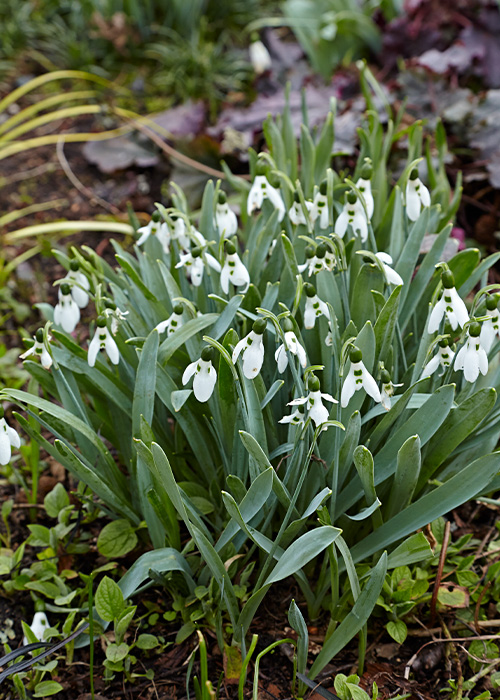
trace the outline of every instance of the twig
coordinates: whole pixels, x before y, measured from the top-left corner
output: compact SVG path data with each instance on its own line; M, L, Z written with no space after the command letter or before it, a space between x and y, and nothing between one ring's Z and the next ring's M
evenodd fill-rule
M33 177L37 177L47 172L53 172L58 168L57 164L52 162L48 162L40 165L31 169L12 174L8 176L5 176L0 179L0 183L4 181L9 183L19 181L25 180Z
M408 636L421 637L432 636L440 632L442 628L440 627L436 627L434 628L427 628L420 630L408 630ZM478 620L477 626L480 628L496 627L500 627L500 620ZM467 629L467 626L463 623L461 623L449 628L453 631L463 629Z
M446 523L440 555L437 573L430 605L430 624L434 622L436 614L436 606L439 589L443 572L450 535L450 530L451 524L449 520Z
M448 637L431 640L422 645L406 664L404 675L405 679L408 680L410 670L420 652L426 647L432 644L437 643L462 642L467 641L483 641L496 639L496 640L500 639L500 635L496 634L497 635L482 635L467 637Z
M87 198L92 201L93 200L109 212L116 216L121 214L120 210L113 205L107 202L96 194L89 188L84 185L77 177L72 170L64 153L64 134L62 134L56 145L56 151L59 162L66 175L73 185Z

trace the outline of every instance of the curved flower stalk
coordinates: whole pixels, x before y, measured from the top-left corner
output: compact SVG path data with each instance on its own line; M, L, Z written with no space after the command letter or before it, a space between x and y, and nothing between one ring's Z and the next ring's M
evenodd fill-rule
M12 447L18 449L20 446L20 438L16 430L8 425L4 417L4 410L2 406L0 406L0 465L6 465L11 461Z
M293 324L289 318L285 318L283 323L284 337L284 343L279 346L275 354L275 361L277 362L278 372L283 373L286 369L288 365L288 356L287 351L297 356L302 367L305 368L307 365L307 359L306 352L302 345L299 343L293 330Z
M223 191L219 191L218 196L218 201L216 205L215 220L215 225L221 238L232 236L237 233L238 224L236 215L230 208L227 202L227 197Z
M60 285L58 292L58 303L54 309L54 324L61 326L68 333L72 333L75 329L80 319L80 309L74 300L71 292L71 288L66 282Z
M489 353L494 343L495 339L500 340L500 315L498 309L498 296L496 295L488 295L486 299L486 306L487 312L490 317L483 322L481 328L480 342L486 353Z
M381 261L383 270L387 283L397 285L395 286L403 285L404 283L401 277L391 266L393 264L393 260L391 256L384 252L379 252L374 255Z
M445 270L442 274L442 279L443 289L441 297L434 307L430 316L427 329L428 333L433 333L438 330L443 316L446 316L453 330L456 330L458 326L463 327L469 320L469 316L465 304L456 291L454 277L450 270Z
M80 271L80 263L76 260L70 260L70 269L65 278L72 281L71 288L71 294L75 302L81 310L89 304L89 296L88 291L90 287L89 281L85 275Z
M406 189L406 211L408 218L412 221L416 221L420 215L421 209L423 207L429 207L431 203L430 193L426 186L421 181L418 176L418 171L415 167L411 172L408 181Z
M229 282L238 287L243 286L242 294L246 292L250 283L250 277L247 269L240 259L236 251L236 248L232 242L226 240L225 249L226 254L224 266L222 268L220 280L221 287L225 294L229 294Z
M450 346L451 342L449 338L444 338L438 342L438 351L424 367L420 378L429 377L441 366L441 371L439 375L440 377L451 364L454 354Z
M109 300L105 299L105 308L103 312L105 317L111 319L111 331L112 335L116 335L120 323L124 321L129 313L128 311L123 311L117 307L117 305Z
M201 285L203 278L205 267L207 265L216 271L221 273L221 267L218 261L211 254L207 252L200 246L196 246L189 252L180 254L180 260L175 267L178 268L185 267L188 277L193 285L197 287Z
M196 399L200 402L205 402L209 400L213 392L217 378L217 373L212 363L213 351L210 346L206 346L201 353L200 359L195 361L188 365L184 371L182 378L182 384L185 386L194 375L193 386L193 391Z
M242 357L243 365L243 373L246 378L253 379L260 373L264 359L264 352L263 335L266 329L267 323L265 319L257 319L253 324L251 332L237 343L232 354L232 361L235 365L240 354L243 353Z
M362 389L377 402L381 402L381 395L379 389L375 380L365 367L362 361L362 351L355 347L350 352L350 356L351 366L348 374L343 383L341 394L341 407L345 408L356 391Z
M160 335L166 331L167 331L167 337L168 337L177 330L183 325L183 308L182 304L176 304L173 309L172 314L165 320L159 323L155 328Z
M313 204L310 214L312 223L315 223L319 218L319 227L323 230L329 228L329 211L327 193L327 182L325 180L321 182L319 190L314 197Z
M264 174L257 174L248 195L247 204L247 212L250 216L253 211L261 209L264 199L268 199L279 212L278 221L282 221L285 215L285 206L283 200L279 191L270 184Z
M305 404L308 415L317 427L326 422L329 417L329 410L323 404L323 399L332 403L339 403L329 394L321 392L319 379L313 375L308 378L308 388L309 392L307 396L298 398L291 401L286 405L293 406L299 406ZM291 417L287 417L291 419L288 421L281 420L280 422L292 422Z
M138 229L137 233L141 234L136 243L137 247L143 245L150 236L156 236L160 242L165 253L169 254L170 238L171 238L168 226L165 222L161 222L161 215L159 211L154 211L148 224Z
M403 386L403 384L393 384L391 380L391 376L387 370L383 369L381 373L382 389L380 393L381 397L381 404L387 411L390 410L392 404L391 399L394 394L395 388Z
M467 339L465 344L458 352L455 358L454 365L455 370L463 370L466 382L474 383L477 379L480 372L486 376L488 369L488 359L485 350L482 346L480 341L481 325L477 322L472 322L467 329Z
M362 203L358 198L355 193L351 191L347 195L343 210L337 219L335 223L334 231L340 238L344 237L349 225L351 226L355 234L360 236L361 242L365 242L368 237L368 222L366 213Z
M107 327L106 317L102 315L97 318L97 327L94 336L89 344L88 353L88 363L90 367L94 367L98 353L101 351L105 351L113 364L118 365L120 358L119 351L115 341Z
M358 189L362 194L366 208L366 213L368 220L371 220L374 212L374 200L371 185L371 179L373 172L373 170L370 159L367 158L361 170L361 175L355 184Z
M52 367L53 361L47 346L44 340L44 330L40 327L36 332L33 345L19 357L23 360L32 355L39 358L43 368L48 370ZM47 335L47 341L50 343L51 337Z
M316 318L323 315L329 320L329 310L327 305L317 295L315 287L311 284L307 283L304 286L306 297L304 315L304 327L307 329L314 329Z
M296 191L294 194L294 201L291 208L289 209L288 214L291 223L297 226L301 224L306 226L310 223L312 223L312 214L314 207L313 202L305 201L306 208L308 212L308 219L306 219L299 196Z

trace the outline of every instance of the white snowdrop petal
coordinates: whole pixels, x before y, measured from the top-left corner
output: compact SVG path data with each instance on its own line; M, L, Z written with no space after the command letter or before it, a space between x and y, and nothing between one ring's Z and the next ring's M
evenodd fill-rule
M387 265L391 265L393 264L393 260L391 256L388 253L384 252L378 252L374 255L380 260Z
M465 324L469 321L469 315L465 304L454 287L445 291L451 296L453 308L458 324L463 328Z
M356 384L354 375L351 365L351 370L345 379L342 387L341 396L341 407L345 408L354 394L356 390Z
M52 358L50 354L45 347L43 349L40 357L41 363L44 369L50 369L50 366L51 368L53 362Z
M217 375L216 377L216 372L212 365L211 361L205 362L201 359L199 362L201 367L200 371L196 373L193 383L193 392L198 401L203 402L208 401L212 394L215 386Z
M97 355L100 349L100 342L97 331L89 344L88 353L88 363L90 367L94 367L96 361Z
M259 374L264 360L264 347L261 340L261 342L255 340L250 346L246 348L243 354L243 372L246 378L251 379L255 378Z
M402 278L397 272L387 265L384 265L384 270L386 277L388 283L393 284L397 286L404 284Z
M349 219L348 215L346 210L343 210L337 219L335 223L334 230L335 234L342 238L344 237L348 227Z
M484 375L486 375L488 371L488 360L487 355L484 349L485 348L480 347L478 351L478 363L480 372Z
M380 391L374 379L368 371L363 367L364 370L362 376L362 385L368 395L372 397L376 402L380 402L381 398Z
M443 295L436 304L432 310L429 318L427 331L430 335L438 330L445 311L446 304Z
M209 253L206 253L205 255L207 263L211 268L218 272L221 272L221 266L217 259Z
M198 363L198 361L194 361L187 366L182 376L182 380L181 380L183 385L187 384L190 379L195 373L197 369Z
M431 199L429 191L427 187L419 180L420 185L418 193L420 197L421 203L424 207L429 207L431 203Z
M294 399L287 404L287 405L292 406L301 405L305 404L308 400L308 397L300 397L295 399Z
M465 356L467 350L467 346L465 344L458 352L456 355L453 366L456 371L465 369L464 368L464 364Z
M419 217L421 208L421 202L417 192L416 193L415 186L412 181L409 181L407 185L406 192L406 210L408 218L412 221L416 221Z
M463 366L464 376L467 381L473 383L476 381L479 374L479 364L477 355L474 349L468 347L467 344L463 360Z
M436 353L422 370L421 378L428 377L434 373L438 368L440 364L440 359L438 353Z
M237 360L237 359L244 347L246 347L247 343L247 337L249 336L246 336L238 342L234 348L232 355L232 360L233 364L235 364Z
M229 275L230 271L228 266L224 265L221 272L220 279L220 284L222 289L225 294L228 294L229 290Z
M280 345L275 354L275 359L277 363L278 372L283 373L286 369L288 365L288 357L284 345Z
M108 356L110 360L113 364L118 365L120 357L118 347L115 341L107 329L106 330L105 349Z

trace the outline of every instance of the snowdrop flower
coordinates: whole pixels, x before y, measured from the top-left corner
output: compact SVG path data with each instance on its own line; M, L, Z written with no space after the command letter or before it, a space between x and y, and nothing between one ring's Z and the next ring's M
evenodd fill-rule
M71 294L74 300L80 309L85 308L89 302L89 294L87 293L90 287L88 279L80 270L80 263L76 260L71 260L70 265L70 269L66 277L68 279L75 283L71 285Z
M242 351L243 369L243 373L246 378L253 379L259 374L264 360L264 351L263 336L267 323L265 319L257 319L253 324L251 332L237 343L232 354L232 363L236 364L237 359Z
M326 400L333 403L338 403L331 395L321 392L319 379L313 375L308 380L308 388L309 392L307 397L302 397L293 400L286 405L299 406L305 404L310 418L314 423L316 427L327 421L329 417L329 410L323 404L322 399Z
M192 242L197 246L205 247L208 244L204 236L196 229L192 226L186 224L184 218L172 213L171 218L174 223L173 231L171 235L172 240L175 240L183 251L189 251Z
M355 184L362 194L366 208L367 219L371 220L374 210L374 201L371 186L371 179L373 171L370 159L365 159L365 162L361 170L361 176Z
M480 372L486 376L488 369L488 360L487 355L480 341L481 325L477 322L472 322L467 330L468 336L465 344L458 352L455 358L454 365L454 370L464 370L464 379L472 384L476 381Z
M424 367L420 379L428 377L436 371L440 366L442 370L439 375L440 377L450 365L454 354L450 347L450 338L444 338L438 342L438 351Z
M481 344L487 354L490 350L495 340L495 338L500 339L500 317L497 305L497 295L488 295L486 299L486 307L489 318L482 323L480 339Z
M168 226L165 222L161 222L161 214L156 210L152 215L151 219L148 224L138 229L137 233L141 234L136 243L137 247L143 245L150 236L156 236L160 242L165 253L169 253L170 237L170 232Z
M20 447L20 438L16 430L8 425L4 417L4 409L0 405L0 465L6 465L10 462L11 456L11 447L18 448Z
M43 368L48 370L52 366L53 360L44 341L44 332L42 328L39 328L34 337L34 344L19 357L23 360L30 356L34 355L40 359ZM52 337L48 336L46 340L50 341Z
M431 202L429 190L427 188L421 181L418 176L418 171L415 167L411 172L408 181L406 189L406 211L408 218L412 221L416 221L420 215L421 207L426 207L430 206Z
M218 230L220 237L228 237L233 235L237 232L238 224L236 215L229 207L225 193L220 191L218 195L218 201L216 206L215 219L215 224Z
M388 371L384 369L381 373L382 386L381 397L381 403L384 408L388 411L391 407L391 398L394 394L394 389L397 387L403 386L403 384L394 384L392 383L390 375Z
M160 322L155 328L160 335L166 331L167 331L167 337L168 337L177 330L183 325L182 314L183 316L183 308L182 304L176 304L173 309L173 313L164 321Z
M201 353L200 359L188 365L185 370L182 377L182 384L185 385L189 382L190 378L194 376L193 385L193 391L196 398L199 402L204 402L208 401L212 394L214 389L217 377L216 371L212 363L213 352L211 346L205 346Z
M465 304L458 294L455 288L454 276L448 269L442 273L442 279L443 289L441 297L434 307L431 313L428 324L428 333L433 333L438 330L444 314L454 331L459 326L463 328L468 321L469 317Z
M249 216L255 210L261 209L264 199L268 199L279 212L278 220L281 222L285 215L285 206L279 191L271 185L264 174L257 174L250 190L247 201L247 212Z
M186 272L188 275L193 286L200 286L203 279L205 264L218 272L222 271L219 263L211 254L206 252L201 247L196 246L189 252L180 254L180 261L176 264L175 268L186 267Z
M318 298L314 285L309 284L305 284L304 287L306 294L306 298L304 314L304 327L307 329L312 329L315 325L316 318L323 315L328 319L329 317L329 310L327 304Z
M130 313L127 311L123 312L117 307L115 303L109 300L105 300L105 308L103 312L104 316L111 319L111 331L112 335L116 335L120 323L124 320L126 320L126 316Z
M400 285L404 284L402 279L398 273L390 267L393 262L392 257L388 254L384 252L379 252L374 255L382 262L382 266L386 280L388 284Z
M301 224L307 226L309 222L308 221L305 216L299 196L296 191L294 194L294 201L291 208L289 209L288 214L290 220L292 224L297 225ZM314 206L312 202L308 201L304 201L309 215L309 219Z
M35 612L32 623L29 627L35 636L39 641L43 641L45 632L50 626L48 619L45 612ZM23 638L23 645L28 645L29 641L25 635Z
M72 333L75 329L80 319L80 309L72 297L70 286L66 283L62 283L59 288L58 293L58 303L54 309L54 324L61 326L68 333Z
M363 243L368 239L368 223L365 211L363 205L354 192L349 192L346 197L346 201L342 212L336 220L334 230L335 234L342 238L344 237L348 227L350 224L355 234L359 235Z
M277 422L284 424L289 423L296 426L299 425L304 425L305 421L305 408L303 405L299 405L291 414L285 416Z
M232 242L226 241L225 251L226 253L225 262L221 272L220 281L221 287L226 295L229 291L229 282L238 287L244 285L243 293L246 292L250 283L250 277L247 269L240 259L236 251L236 248Z
M334 267L336 262L335 258L328 249L326 244L320 243L315 250L313 246L307 246L305 251L306 255L306 262L298 267L299 272L304 272L307 268L308 275L317 274L323 270L332 270L332 258ZM329 256L327 258L327 252L329 252Z
M99 316L97 319L97 327L94 336L89 344L88 353L88 363L90 367L94 367L99 351L104 350L107 354L111 362L116 365L119 363L119 351L115 341L107 327L105 316Z
M320 229L327 229L329 226L329 214L328 201L326 193L327 191L327 184L325 179L320 185L319 191L316 194L313 201L313 206L310 214L313 224L319 217L319 225Z
M259 39L257 34L254 34L249 48L250 60L255 73L260 76L272 67L272 62L271 57L267 49L260 39Z
M381 402L381 394L375 381L362 362L362 352L357 348L353 348L350 353L351 366L348 375L344 381L341 393L341 407L345 408L356 391L362 389L377 402Z
M293 330L293 324L289 318L285 318L283 324L284 336L285 342L278 347L275 354L275 360L276 360L279 373L283 373L288 365L288 359L287 350L291 353L297 356L302 367L305 368L307 364L306 352L302 345L299 343Z

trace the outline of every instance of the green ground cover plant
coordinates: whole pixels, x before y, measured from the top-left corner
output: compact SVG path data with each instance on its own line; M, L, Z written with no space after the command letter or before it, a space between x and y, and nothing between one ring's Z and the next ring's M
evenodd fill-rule
M233 648L242 659L246 658L253 618L271 585L294 576L305 604L290 609L290 624L304 640L305 621L327 613L330 624L323 647L309 670L303 644L297 651L297 670L311 679L357 634L362 666L369 618L387 581L386 574L429 558L432 549L420 529L469 499L495 491L499 485L500 458L496 449L500 420L497 403L499 331L497 286L487 285L488 271L500 254L481 260L477 249L465 249L443 260L460 197L460 187L452 194L444 169L446 142L439 127L434 148L422 146L421 124L403 127L398 113L384 126L372 108L360 133L361 150L353 173L335 171L332 167L335 120L333 111L317 134L307 129L307 112L297 145L288 112L264 123L267 151L250 153L251 184L226 172L233 195L210 180L197 221L189 211L182 191L174 187L172 208L159 205L149 224L139 229L133 254L114 240L116 268L87 247L53 252L68 272L58 283L58 306L38 305L48 323L36 336L24 366L32 376L32 392L4 389L0 398L16 403L30 416L16 415L23 432L85 484L116 521L114 557L124 553L143 522L154 549L142 555L116 585L125 602L146 584L162 585L172 600L195 606L182 621L180 639L206 624L214 628L220 648ZM391 172L391 152L403 140L407 145L407 165L398 176ZM91 300L96 310L87 351L79 323ZM3 433L0 437L3 459L12 450ZM105 597L106 578L97 586L96 601ZM100 618L101 630L118 616ZM240 221L232 207L240 203Z

